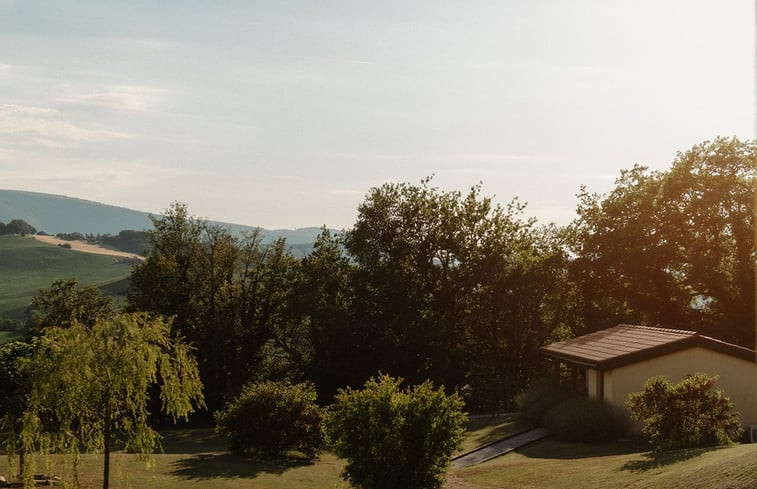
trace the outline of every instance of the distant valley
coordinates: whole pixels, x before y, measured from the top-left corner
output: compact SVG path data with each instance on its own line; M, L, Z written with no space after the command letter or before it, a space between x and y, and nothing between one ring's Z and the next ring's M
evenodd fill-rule
M117 234L123 230L144 230L153 227L149 217L149 213L66 196L24 191L0 189L0 222L8 222L14 219L23 219L38 230L54 235L59 233L106 234ZM269 243L280 237L286 238L288 244L298 250L302 250L314 242L321 229L317 227L308 227L291 230L285 229L272 230L260 229L264 243ZM236 235L255 230L254 226L217 222L213 222L229 229Z

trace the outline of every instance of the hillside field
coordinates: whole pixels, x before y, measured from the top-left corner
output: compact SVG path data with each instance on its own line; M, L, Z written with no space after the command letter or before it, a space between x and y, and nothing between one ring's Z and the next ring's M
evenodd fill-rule
M79 252L52 245L42 243L30 237L12 236L0 236L0 318L21 319L32 298L38 293L39 289L49 287L54 280L75 278L80 284L106 287L129 277L132 269L132 261L116 257ZM112 285L110 292L114 292Z

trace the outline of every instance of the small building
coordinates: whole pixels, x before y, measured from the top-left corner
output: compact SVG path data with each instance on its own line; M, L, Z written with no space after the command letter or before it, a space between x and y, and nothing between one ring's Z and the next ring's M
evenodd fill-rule
M614 327L545 346L540 349L543 355L554 362L556 367L563 364L571 368L579 388L592 397L623 406L630 393L640 391L649 377L665 376L672 382L677 382L697 372L720 377L714 388L724 391L734 404L744 426L757 425L757 351L728 343L690 331L621 324Z

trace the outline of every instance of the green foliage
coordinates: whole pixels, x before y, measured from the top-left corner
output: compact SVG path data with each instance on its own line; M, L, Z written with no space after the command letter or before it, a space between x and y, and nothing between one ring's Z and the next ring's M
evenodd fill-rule
M174 418L185 418L203 403L202 386L191 350L184 342L171 338L170 323L141 313L119 315L95 323L89 328L75 321L68 328L50 327L43 331L31 360L27 363L25 372L31 382L28 408L24 415L22 437L24 449L29 452L54 450L72 454L74 471L73 484L77 484L78 449L105 452L103 487L108 488L110 439L118 433L127 449L146 455L157 445L160 436L149 427L147 407L150 387L158 384L163 411ZM33 464L24 464L25 483L29 484Z
M642 165L623 171L610 194L600 196L582 191L578 208L579 217L572 226L572 252L576 257L571 266L571 276L581 290L583 323L594 330L624 322L667 325L688 324L706 334L751 347L754 343L754 187L751 180L757 170L757 143L753 141L742 142L737 139L718 138L713 141L706 141L677 156L669 171L651 172Z
M355 348L361 362L359 369L365 376L377 371L392 371L416 383L428 379L447 385L472 387L468 406L477 410L496 411L510 406L513 398L537 372L540 359L537 349L549 339L563 319L567 294L563 294L565 257L554 229L536 229L534 221L519 218L524 206L515 201L503 208L481 194L481 186L475 186L466 194L447 192L431 187L427 178L420 186L408 184L388 184L372 189L359 207L356 225L345 235L345 247L355 266L352 281Z
M644 422L643 432L648 438L655 450L665 450L706 446L724 445L738 438L742 433L738 414L734 412L734 405L721 390L712 391L717 378L698 373L683 380L676 384L671 384L665 377L655 377L648 380L641 392L631 394L627 402L633 418Z
M22 363L33 354L33 346L30 342L20 341L13 341L0 346L0 439L8 457L11 479L16 475L16 460L21 451L19 436L22 427L21 420L25 409L28 392L28 380L22 369Z
M15 234L23 236L36 234L36 229L25 221L21 219L15 219L6 224L0 227L0 234Z
M557 381L547 378L542 378L531 382L527 388L518 398L518 404L521 415L524 420L535 425L543 425L545 420L545 414L554 407L570 399L575 396L569 388Z
M31 303L31 307L34 311L35 318L34 322L37 328L44 328L52 326L68 327L75 323L90 327L97 323L110 317L115 312L110 298L102 295L99 289L94 287L78 287L78 282L72 278L68 280L56 280L48 289L41 289Z
M102 245L111 248L118 250L138 254L143 256L150 247L145 231L123 230L114 236L108 234L95 236L95 240Z
M340 237L333 235L324 227L315 242L311 253L301 261L302 274L293 297L297 303L295 307L308 322L309 339L312 355L305 374L317 385L320 402L329 403L339 388L348 385L360 385L366 378L362 370L363 360L361 347L365 342L355 325L355 319L352 313L355 302L353 280L355 268L345 254Z
M627 413L615 405L591 398L576 396L559 403L550 408L544 415L544 426L550 430L557 438L575 442L607 442L616 440L628 432L629 420Z
M211 410L218 410L250 379L291 377L297 379L310 357L307 326L301 311L294 311L296 305L295 286L300 280L300 265L289 252L283 239L264 247L260 233L253 233L239 240L228 230L192 217L185 206L177 203L167 210L163 217L153 218L154 228L146 233L151 246L146 260L134 267L129 295L129 308L175 317L174 327L197 348L200 371L207 390L207 402Z
M404 390L399 389L402 380L383 375L376 379L369 379L362 390L345 389L339 391L327 417L327 431L333 443L335 454L347 459L344 477L357 489L432 489L441 487L446 469L462 438L462 425L465 419L462 400L455 394L447 397L441 388L436 391L430 381Z
M227 435L229 442L229 449L236 454L260 454L271 457L278 457L291 450L299 451L309 457L313 457L324 443L321 409L315 404L316 396L314 387L309 384L293 384L286 382L267 381L260 383L250 383L244 387L239 397L227 404L224 410L215 413L218 432Z

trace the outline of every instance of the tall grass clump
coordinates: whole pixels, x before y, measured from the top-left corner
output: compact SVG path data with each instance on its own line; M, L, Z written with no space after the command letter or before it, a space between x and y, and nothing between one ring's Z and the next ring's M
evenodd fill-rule
M614 441L627 433L629 426L629 417L623 409L615 405L590 398L576 396L554 406L547 411L544 416L544 425L559 439L575 442L593 442Z
M546 412L557 405L562 403L575 396L568 387L557 381L546 378L533 381L526 390L518 397L517 402L519 406L522 418L527 422L536 425L543 425Z

